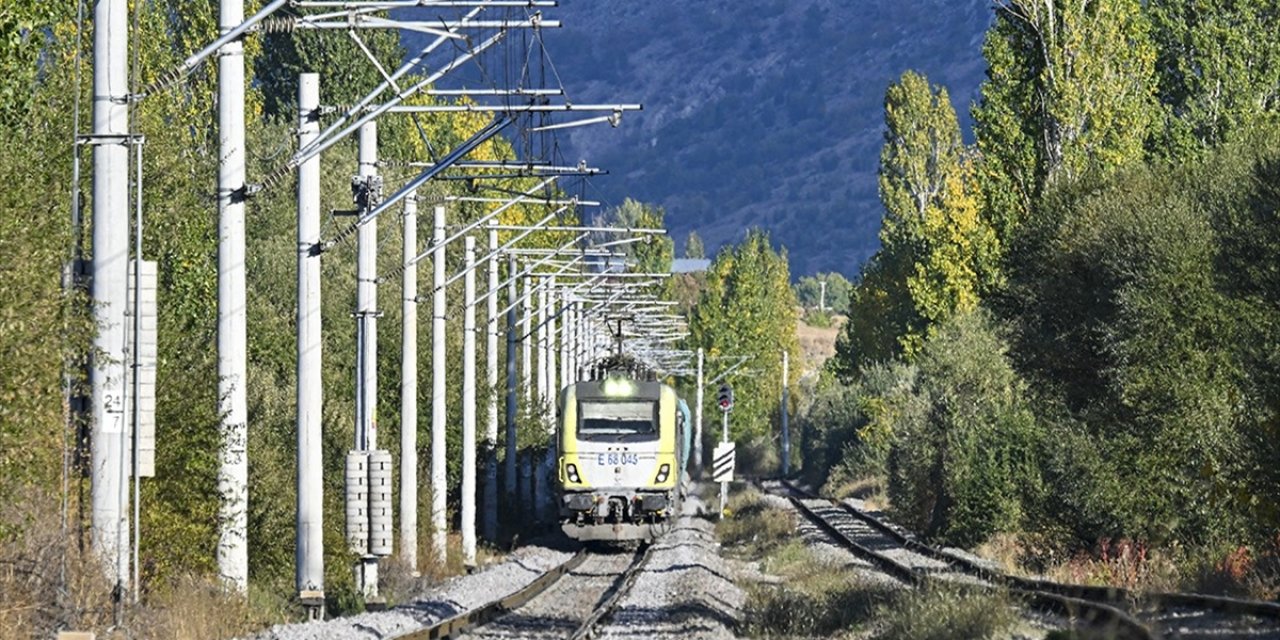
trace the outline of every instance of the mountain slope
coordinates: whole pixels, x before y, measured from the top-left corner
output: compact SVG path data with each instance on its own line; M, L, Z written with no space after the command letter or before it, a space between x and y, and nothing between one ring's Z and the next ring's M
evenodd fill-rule
M688 231L696 229L712 252L725 241L737 241L748 227L762 227L789 250L793 276L834 269L851 275L876 250L881 207L877 196L876 173L883 132L882 100L886 86L911 68L948 87L966 128L968 107L985 72L979 48L992 13L985 0L706 0L695 2L612 0L563 0L547 14L565 24L544 38L555 69L535 69L533 73L559 74L572 102L643 102L644 112L627 114L619 128L585 127L561 132L563 159L574 164L581 158L612 173L592 180L586 195L617 205L627 196L666 207L668 225L681 245Z

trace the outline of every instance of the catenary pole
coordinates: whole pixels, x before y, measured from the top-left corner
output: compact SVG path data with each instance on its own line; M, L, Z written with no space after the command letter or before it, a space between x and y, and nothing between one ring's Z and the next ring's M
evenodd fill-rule
M357 348L355 450L367 453L377 450L377 223L361 226L357 232L357 295L355 316ZM376 204L377 158L377 122L371 120L360 127L358 135L358 177L363 183L364 191L362 213ZM367 597L376 597L378 593L378 561L367 545L358 562L357 577L357 589Z
M418 492L417 416L418 408L418 363L417 354L418 336L417 265L409 263L417 254L417 199L415 193L404 200L402 257L404 266L402 274L402 346L400 462L400 488L399 501L400 523L400 557L415 577L419 575L417 556Z
M497 460L498 414L498 294L499 282L498 239L497 220L492 220L488 230L488 248L490 255L487 262L488 278L486 292L491 294L486 299L486 391L485 474L483 495L484 521L483 534L490 541L497 539Z
M521 299L522 309L520 316L520 320L522 324L520 335L525 337L521 341L521 377L525 407L528 415L535 415L533 399L536 375L533 365L532 355L534 339L530 334L532 330L534 297L532 291L535 285L533 277L525 277L524 282L524 293Z
M433 245L433 294L432 337L432 428L431 449L432 543L436 560L442 564L447 556L446 505L447 484L446 465L446 373L445 330L446 326L445 271L445 208L437 205L434 209Z
M94 160L91 293L97 330L90 376L92 388L91 465L91 543L116 587L119 599L130 586L130 560L126 470L131 467L124 409L125 345L129 217L127 37L127 2L123 0L97 0L94 12L93 152Z
M463 342L462 423L461 531L463 562L465 567L474 567L476 559L476 378L475 268L475 238L467 235L464 239L464 293Z
M324 616L322 402L322 364L320 214L320 156L316 155L298 167L298 263L297 348L297 429L296 585L300 600L313 620ZM306 148L319 133L319 74L307 73L299 77L299 148Z
M221 497L219 538L217 556L221 578L229 587L241 593L247 591L248 575L247 514L248 499L247 420L247 328L245 254L245 78L243 44L242 40L231 40L219 50L218 96L220 157L218 188L219 236L218 251L218 356L219 390L222 437L218 486ZM220 32L226 34L244 22L244 0L220 0Z
M504 465L504 503L508 508L508 513L514 513L514 508L518 502L516 494L517 466L517 443L516 424L518 412L518 402L517 385L520 375L517 369L517 308L514 302L518 295L518 278L510 277L507 282L508 305L506 324L506 416L505 429L506 441ZM508 262L509 272L513 277L517 270L517 258L511 257Z
M790 437L788 404L789 386L788 382L789 364L789 352L783 349L782 356L782 372L781 411L781 470L784 477L790 473Z
M694 462L696 471L700 477L703 466L703 454L702 450L704 387L704 350L700 347L697 351L697 374L695 416L695 429L693 446L694 452Z

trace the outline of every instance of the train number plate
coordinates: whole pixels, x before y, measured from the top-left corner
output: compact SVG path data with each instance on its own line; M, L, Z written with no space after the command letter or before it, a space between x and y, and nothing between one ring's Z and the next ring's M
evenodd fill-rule
M638 465L639 460L638 454L634 453L616 452L611 452L607 453L598 453L597 460L598 465L603 466Z

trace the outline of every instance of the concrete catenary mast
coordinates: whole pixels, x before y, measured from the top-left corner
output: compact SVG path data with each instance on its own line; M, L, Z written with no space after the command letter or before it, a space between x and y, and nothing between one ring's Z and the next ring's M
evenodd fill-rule
M124 412L125 346L125 316L127 301L129 210L128 162L129 158L127 51L128 47L127 8L126 0L98 0L94 15L93 152L94 163L92 252L92 297L97 328L90 378L92 386L91 467L91 539L94 550L105 563L120 590L129 588L130 564L128 505L128 470L132 467Z
M222 432L218 486L221 497L219 538L217 556L221 577L232 588L242 593L246 591L248 582L247 505L248 500L247 419L247 322L245 266L245 133L244 110L245 80L243 42L235 38L219 50L219 85L218 92L220 163L218 186L219 237L218 252L218 352L219 396L221 400ZM225 34L240 26L244 19L243 0L220 0L220 32Z

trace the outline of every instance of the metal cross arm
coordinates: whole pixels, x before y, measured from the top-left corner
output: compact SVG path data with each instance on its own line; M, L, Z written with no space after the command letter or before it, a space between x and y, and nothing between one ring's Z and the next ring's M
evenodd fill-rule
M435 253L451 242L470 233L482 225L487 223L508 209L523 202L538 202L538 198L532 198L533 194L551 185L558 177L552 176L541 182L475 221L415 257L408 265L416 264L430 255ZM435 166L442 170L446 167L442 163Z
M171 85L196 68L204 61L228 43L240 39L243 35L279 9L290 3L290 0L273 0L252 16L233 29L224 34L200 50L187 58L175 68L160 75L134 99L139 99L156 93Z
M721 356L728 358L738 358L737 362L711 380L706 383L706 385L713 385L726 377L731 373L754 358L754 356L748 355L742 355L738 356Z
M550 104L500 105L476 104L443 104L441 105L399 105L389 109L389 113L457 113L480 112L537 113L606 111L612 113L644 110L641 104Z
M534 269L543 265L555 256L563 252L572 251L572 246L586 238L587 234L583 233L558 248L555 253L550 253L545 257L532 263L517 274L512 275L497 288L489 291L483 296L477 300L477 303L488 298L504 288L506 284L533 273ZM565 272L575 264L585 258L586 254L581 254L549 276L557 276ZM521 299L539 291L547 287L548 281L544 280L525 293ZM519 304L521 300L512 300L509 305L500 311L497 315L502 316Z
M574 231L583 231L605 233L626 233L642 235L667 235L667 229L610 227L602 226L550 226L543 229L547 231L561 231L565 232ZM496 228L500 230L519 230L531 228L526 225L497 225Z
M440 172L447 168L450 160L456 161L472 151L481 144L496 135L513 122L510 118L503 116L492 122L474 135L453 151L436 167L425 171L402 187L388 198L381 202L371 210L361 215L355 226L362 226L375 218L414 192L422 185Z
M434 83L503 39L506 34L505 30L500 32L485 40L437 71L397 94L385 103L369 111L355 121L339 131L334 131L359 111L364 111L364 107L391 84L386 81L370 94L363 103L350 111L327 129L313 142L293 156L289 162L291 169L328 149L357 130L364 124L375 119L413 95ZM395 79L408 69L402 68L390 78ZM496 121L510 121L506 118L500 118Z
M475 260L473 265L448 278L441 287L446 287L456 282L459 278L464 277L466 273L475 269L500 255L506 250L540 228L538 225L525 227L524 232L512 238L507 242L484 256ZM540 225L561 214L573 206L572 202L553 211L539 221ZM488 228L495 229L498 225L490 224ZM489 222L493 222L492 218Z
M294 0L295 7L304 8L348 8L365 7L377 10L385 10L405 8L445 8L468 7L527 8L552 8L560 6L557 0L372 0L368 1L352 0Z
M461 38L451 31L462 29L495 29L504 30L515 29L560 28L560 21L542 20L502 21L424 21L402 20L366 15L370 10L353 10L337 15L318 17L304 17L296 18L290 27L297 30L339 30L362 29L400 29L453 38Z

